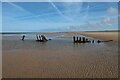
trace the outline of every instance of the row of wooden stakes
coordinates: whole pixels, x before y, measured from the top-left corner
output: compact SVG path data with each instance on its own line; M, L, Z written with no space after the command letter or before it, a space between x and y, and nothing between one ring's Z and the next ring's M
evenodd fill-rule
M95 42L95 40L91 40L87 39L89 38L81 37L76 36L78 37L73 36L73 42L76 43L95 43ZM98 43L105 42L109 42L114 40L109 40L105 41L97 40L96 42Z
M76 43L87 43L91 42L90 40L84 37L80 37L76 36L78 37L73 36L73 42ZM94 44L94 40L92 41Z

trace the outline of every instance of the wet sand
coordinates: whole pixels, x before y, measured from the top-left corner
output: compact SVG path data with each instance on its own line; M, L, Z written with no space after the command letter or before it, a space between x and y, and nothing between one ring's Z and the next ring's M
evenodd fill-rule
M3 78L118 78L118 44L113 41L114 42L100 43L101 44L96 43L92 44L93 43L79 44L74 44L72 40L72 36L74 35L78 35L82 34L85 35L89 35L89 34L81 33L56 33L55 32L54 37L52 33L50 37L50 38L53 37L53 39L52 40L45 43L40 43L36 42L34 38L28 39L24 40L26 41L21 41L20 39L20 35L12 35L11 37L7 35L3 35L3 45L2 43L3 49L2 48L3 51ZM113 38L108 37L108 35L104 33L103 37L99 35L92 35L90 34L90 38L91 37L97 38L105 40L113 39Z

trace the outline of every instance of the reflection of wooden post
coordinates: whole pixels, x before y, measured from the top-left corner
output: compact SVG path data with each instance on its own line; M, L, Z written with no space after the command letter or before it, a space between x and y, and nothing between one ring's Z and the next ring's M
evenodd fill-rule
M89 44L91 41L92 40L88 40Z
M73 36L73 40L75 43L75 36Z

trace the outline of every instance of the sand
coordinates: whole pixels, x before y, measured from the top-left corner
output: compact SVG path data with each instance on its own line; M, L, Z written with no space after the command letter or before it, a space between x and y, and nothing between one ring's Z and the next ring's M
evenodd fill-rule
M91 37L98 38L103 40L107 40L112 39L117 42L117 38L114 36L116 38L111 37L110 32L109 34L104 32L103 38L101 35L98 35L99 33L90 34L86 33L58 33L53 35L57 37L54 37L53 40L49 41L46 43L39 43L37 42L33 39L28 39L24 41L21 41L19 35L7 36L3 35L3 61L3 78L118 78L118 44L114 42L100 43L101 44L96 43L92 44L93 43L79 44L74 44L72 40L72 36L74 35L78 35L82 34L84 35L88 35Z
M120 32L84 32L80 34L83 35L95 38L103 40L113 40L114 42L118 42L118 35Z

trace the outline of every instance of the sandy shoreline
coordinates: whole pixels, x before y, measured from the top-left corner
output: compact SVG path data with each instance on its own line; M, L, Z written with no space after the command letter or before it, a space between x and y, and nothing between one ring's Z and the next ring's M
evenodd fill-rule
M80 35L80 34L96 38L104 40L113 40L116 42L118 41L117 38L116 32L112 33L107 32L101 33L93 32L95 33L88 32L84 33L78 32L77 33L74 32L70 33L63 33L59 35L61 35L65 35L63 36L59 36L52 40L47 42L48 43L38 43L34 41L36 40L28 40L30 39L23 41L19 40L19 37L12 36L14 37L14 39L8 36L3 36L3 45L2 43L3 49L3 77L6 78L117 78L118 76L118 47L117 43L112 42L97 44L73 44L72 40L72 36L75 35ZM58 32L57 34L54 34L55 36L59 34Z
M118 35L120 32L114 31L116 32L74 32L68 33L70 32L66 33L65 32L65 37L71 37L77 35L75 36L81 35L94 38L102 40L113 40L114 42L118 42Z
M80 34L83 35L95 38L105 40L112 40L116 42L118 42L118 35L120 32L85 32Z

